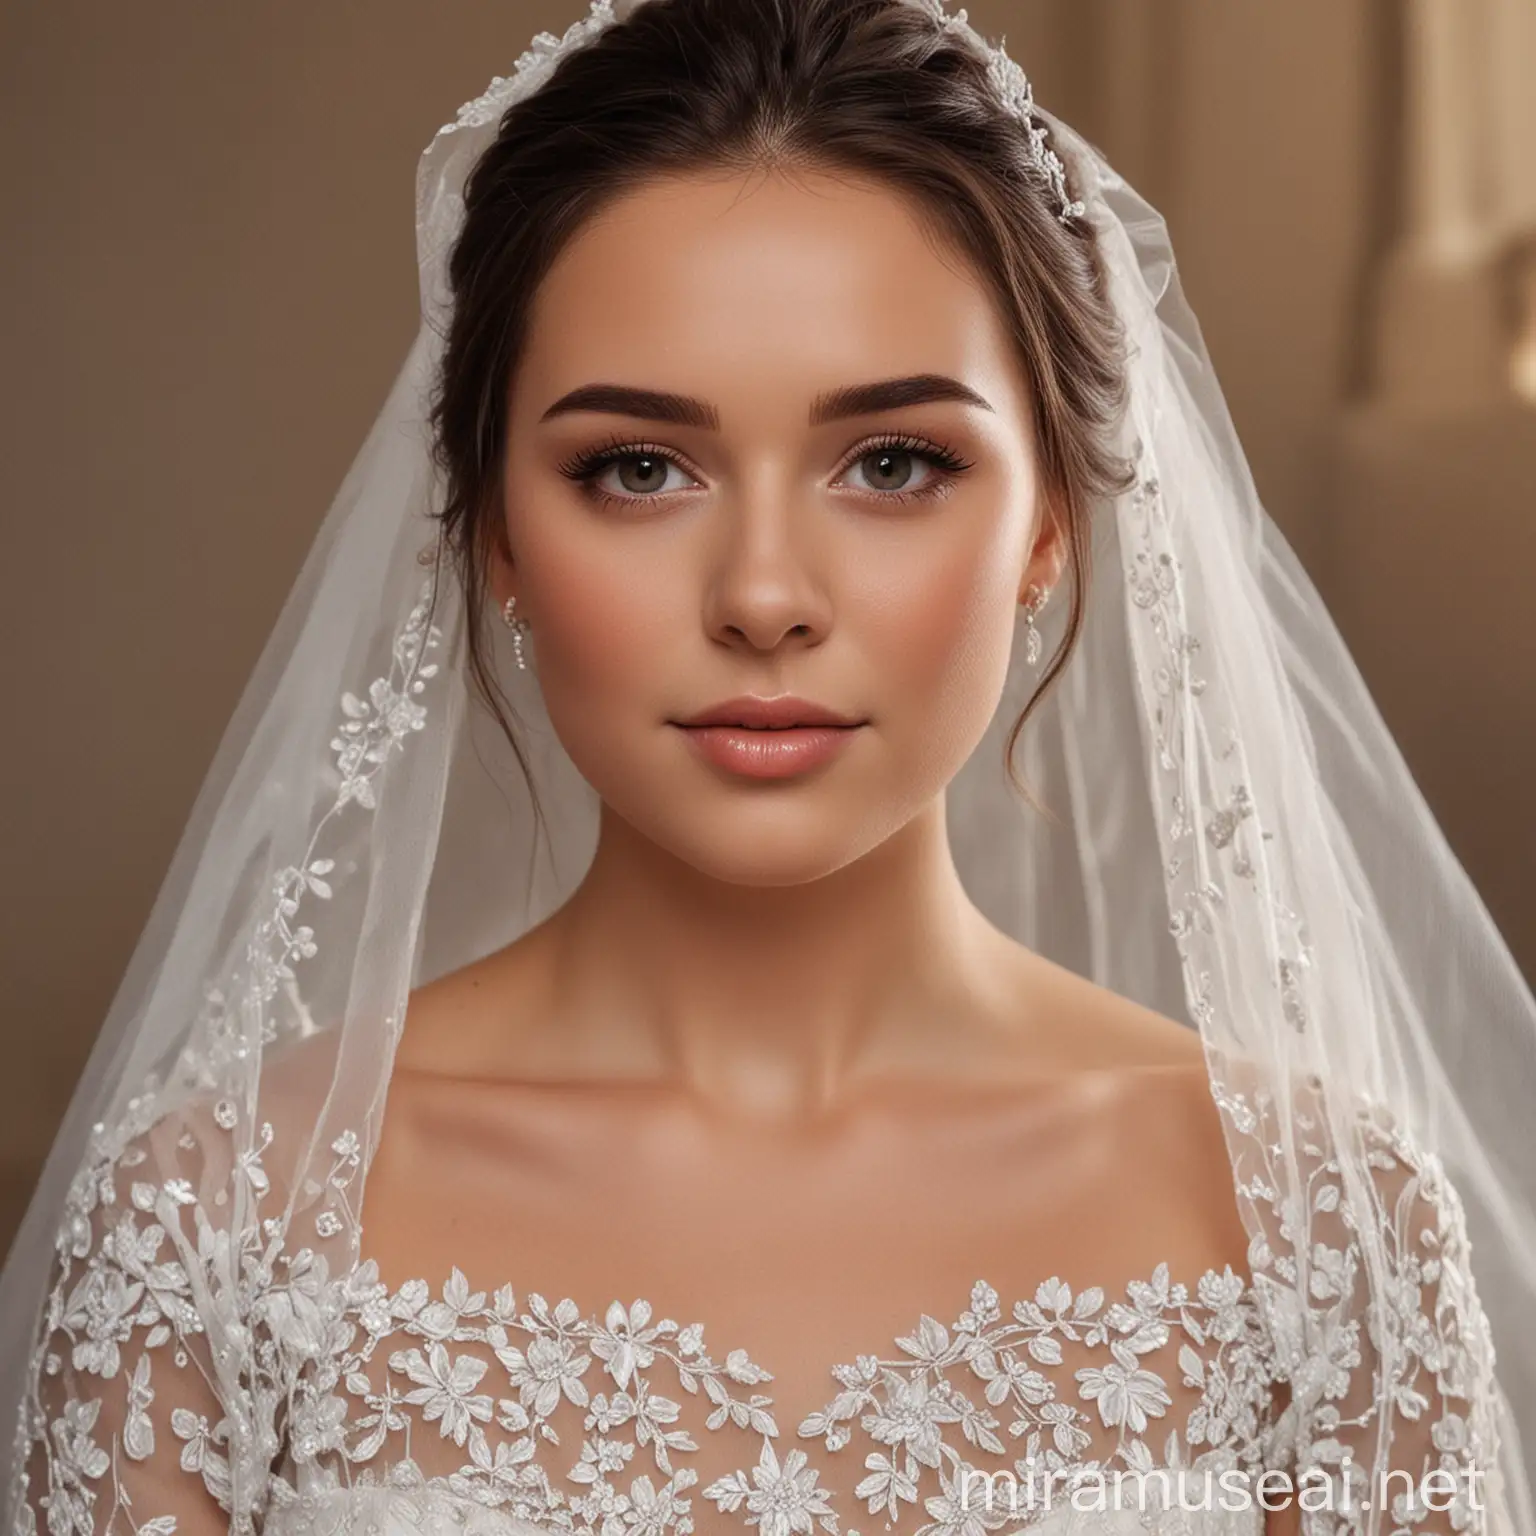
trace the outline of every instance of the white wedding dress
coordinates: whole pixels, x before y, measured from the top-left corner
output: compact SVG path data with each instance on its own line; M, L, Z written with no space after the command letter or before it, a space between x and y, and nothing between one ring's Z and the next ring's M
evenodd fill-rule
M608 1302L600 1272L583 1300L542 1297L533 1275L484 1289L441 1254L433 1276L388 1286L370 1257L338 1272L303 1238L326 1237L326 1212L354 1189L361 1148L349 1133L331 1146L331 1176L302 1211L289 1204L263 1164L283 1134L265 1126L258 1152L238 1152L228 1100L163 1113L76 1182L39 1350L28 1455L31 1518L55 1533L259 1530L270 1536L531 1536L648 1536L756 1529L763 1534L923 1531L929 1536L981 1536L986 1531L1254 1536L1284 1488L1305 1505L1305 1465L1335 1462L1342 1448L1294 1444L1280 1341L1295 1325L1292 1257L1253 1244L1247 1273L1175 1274L1163 1263L1114 1293L1049 1277L1003 1291L979 1279L966 1297L939 1296L901 1338L851 1338L847 1359L827 1361L827 1401L796 1424L776 1420L771 1368L685 1318L686 1296ZM1464 1238L1454 1197L1402 1137L1379 1132L1371 1160L1400 1227L1398 1306L1411 1355L1399 1392L1421 1422L1400 1440L1398 1466L1466 1448L1457 1362L1465 1356ZM1373 1373L1362 1362L1360 1254L1346 1227L1333 1228L1338 1247L1314 1249L1311 1291L1333 1314L1331 1354L1308 1361L1304 1390L1337 1396L1348 1435L1373 1423ZM1338 1202L1337 1169L1319 1157L1311 1202L1321 1218ZM1346 1505L1328 1531L1357 1530Z

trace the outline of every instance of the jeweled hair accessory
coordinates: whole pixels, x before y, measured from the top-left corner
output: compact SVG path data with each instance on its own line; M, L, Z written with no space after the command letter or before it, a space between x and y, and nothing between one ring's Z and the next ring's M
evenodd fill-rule
M930 15L943 31L962 35L986 54L989 81L1005 109L1022 123L1028 136L1030 161L1050 185L1059 205L1058 220L1064 224L1085 215L1085 204L1072 196L1064 163L1048 142L1048 129L1036 122L1036 108L1032 83L1022 69L1006 52L1006 40L995 46L988 44L970 25L964 8L949 14L944 7L944 0L910 0Z
M967 10L946 11L944 0L907 0L928 14L942 31L960 36L985 56L989 81L1002 106L1024 126L1028 139L1030 161L1050 185L1058 205L1058 220L1063 223L1085 216L1085 203L1072 195L1064 162L1048 142L1048 129L1038 122L1032 81L1006 51L1006 38L994 47L969 24ZM546 80L562 56L590 40L615 21L627 18L644 0L593 0L588 15L572 23L561 37L545 32L538 34L518 61L512 77L495 77L484 94L460 108L455 122L444 127L443 132L483 125L498 117L515 93L530 93Z

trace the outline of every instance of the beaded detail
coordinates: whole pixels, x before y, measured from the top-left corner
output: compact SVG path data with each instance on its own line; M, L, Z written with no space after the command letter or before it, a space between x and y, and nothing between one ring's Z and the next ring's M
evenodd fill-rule
M53 1533L172 1532L175 1518L150 1502L182 1477L239 1531L257 1531L270 1512L329 1502L366 1489L426 1490L574 1536L695 1530L699 1501L771 1536L856 1529L861 1516L935 1536L960 1536L978 1516L959 1504L969 1478L1004 1479L1016 1491L1178 1468L1194 1474L1283 1466L1331 1481L1351 1474L1344 1447L1371 1427L1382 1390L1413 1409L1429 1464L1460 1476L1486 1456L1470 1364L1483 1345L1467 1297L1459 1208L1437 1165L1390 1132L1375 1132L1372 1155L1396 1227L1401 1354L1374 1366L1362 1327L1359 1255L1340 1221L1337 1247L1312 1253L1312 1294L1327 1326L1302 1329L1293 1255L1255 1245L1251 1276L1211 1269L1190 1286L1160 1265L1118 1299L1051 1278L1008 1305L982 1280L951 1325L927 1314L887 1352L832 1366L837 1392L789 1436L775 1419L770 1373L739 1349L713 1354L698 1322L683 1326L642 1299L589 1315L572 1300L474 1288L458 1269L436 1290L420 1279L389 1290L370 1259L339 1273L262 1210L277 1201L263 1167L271 1126L252 1155L225 1158L231 1183L260 1193L239 1229L154 1158L182 1156L190 1139L206 1163L223 1131L215 1114L161 1125L75 1186L22 1427L31 1492L17 1530L31 1533L39 1511ZM689 1461L700 1431L746 1437L738 1469L701 1487ZM866 1468L846 1507L823 1479L851 1445ZM1341 1209L1337 1164L1320 1155L1309 1193L1317 1211ZM1226 1097L1220 1110L1234 1125L1259 1128L1256 1106ZM344 1169L358 1149L344 1137L333 1150ZM1277 1413L1279 1383L1292 1402Z

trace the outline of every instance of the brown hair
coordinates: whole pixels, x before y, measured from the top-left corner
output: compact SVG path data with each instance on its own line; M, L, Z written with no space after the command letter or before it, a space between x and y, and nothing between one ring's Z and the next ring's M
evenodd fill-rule
M453 308L432 415L436 457L447 483L442 526L465 589L471 678L522 759L484 636L487 558L506 537L500 506L509 389L536 288L567 242L606 201L650 179L707 169L823 168L854 172L907 195L990 285L1012 330L1031 389L1036 439L1050 516L1063 520L1072 571L1066 633L1008 739L1009 763L1023 723L1067 661L1081 629L1089 568L1091 508L1097 499L1125 487L1128 469L1112 446L1124 399L1123 337L1108 299L1095 239L1083 219L1062 222L1059 198L1031 157L1025 126L1000 103L977 50L909 0L648 0L564 57L541 89L509 108L466 184L464 223L449 263Z

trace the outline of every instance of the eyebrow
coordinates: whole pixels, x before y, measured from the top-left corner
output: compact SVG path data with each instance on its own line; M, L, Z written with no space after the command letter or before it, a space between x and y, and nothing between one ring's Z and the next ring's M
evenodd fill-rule
M818 395L811 405L810 425L818 426L846 418L926 403L957 402L992 411L989 401L955 378L938 374L921 374L845 387ZM713 405L690 396L623 385L599 383L580 386L560 398L543 413L541 422L564 414L586 412L621 415L711 430L719 430L719 412Z
M689 396L622 385L599 383L578 387L554 402L541 416L543 422L567 413L588 412L629 416L718 431L720 414L713 406Z
M818 396L811 408L810 425L817 426L854 416L871 414L913 405L940 402L959 402L990 411L992 407L984 397L960 381L945 375L925 373L911 376L846 387Z

